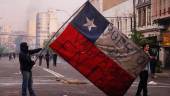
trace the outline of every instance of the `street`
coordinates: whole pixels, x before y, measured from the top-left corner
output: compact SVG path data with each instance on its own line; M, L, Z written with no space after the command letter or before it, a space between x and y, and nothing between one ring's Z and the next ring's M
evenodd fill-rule
M36 66L34 66L33 71L34 88L37 95L38 96L106 96L104 93L97 88L85 78L78 72L68 64L63 64L61 60L59 59L56 67L53 67L52 62L51 60L50 64L50 68L46 70L46 64L44 60L42 66L38 66L38 61L36 62ZM7 57L4 57L0 59L0 96L20 96L21 91L21 75L19 70L19 66L18 57L14 60L13 58L10 62ZM160 76L154 80L158 83L155 85L149 85L148 88L149 92L149 96L169 96L170 84L170 79L168 71L167 70L167 74L159 75ZM136 79L130 88L125 95L126 96L134 96L137 89L138 81L138 79Z

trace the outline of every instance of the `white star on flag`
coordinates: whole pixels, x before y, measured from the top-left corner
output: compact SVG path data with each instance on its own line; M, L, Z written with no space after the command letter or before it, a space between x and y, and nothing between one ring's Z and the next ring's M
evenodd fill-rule
M89 28L88 29L90 32L92 28L92 27L96 27L96 25L94 23L94 19L90 20L87 16L86 19L86 23L82 25Z

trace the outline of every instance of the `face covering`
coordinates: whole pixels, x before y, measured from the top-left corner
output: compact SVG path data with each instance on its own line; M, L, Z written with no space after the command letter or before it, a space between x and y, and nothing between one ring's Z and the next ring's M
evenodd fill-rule
M20 51L25 52L23 53L28 53L28 46L26 42L24 42L20 44Z

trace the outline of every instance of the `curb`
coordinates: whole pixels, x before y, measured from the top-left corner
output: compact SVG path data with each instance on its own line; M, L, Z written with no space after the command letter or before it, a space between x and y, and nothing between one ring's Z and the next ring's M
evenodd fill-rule
M165 77L170 78L170 74L168 73L155 73L156 76L161 77Z

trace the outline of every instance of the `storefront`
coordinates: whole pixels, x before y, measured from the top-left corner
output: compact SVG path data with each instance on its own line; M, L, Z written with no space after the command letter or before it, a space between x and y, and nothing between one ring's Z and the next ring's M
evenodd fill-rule
M162 34L162 40L161 45L164 51L164 57L163 55L164 59L164 68L170 68L170 32L165 32L163 33Z

